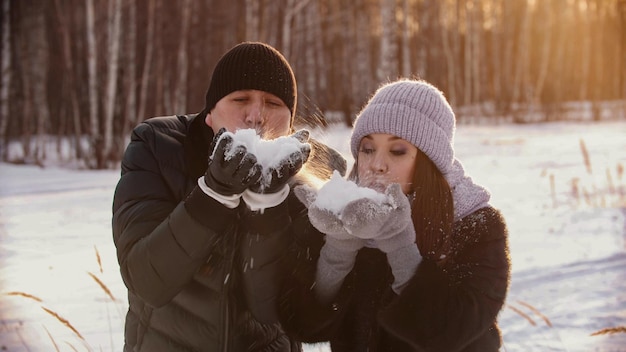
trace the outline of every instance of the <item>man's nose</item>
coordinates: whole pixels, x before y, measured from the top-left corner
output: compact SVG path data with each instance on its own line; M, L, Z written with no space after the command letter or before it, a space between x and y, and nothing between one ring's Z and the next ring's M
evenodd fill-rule
M262 102L253 102L249 107L246 112L246 125L250 128L255 128L259 127L263 124L264 118L264 107Z

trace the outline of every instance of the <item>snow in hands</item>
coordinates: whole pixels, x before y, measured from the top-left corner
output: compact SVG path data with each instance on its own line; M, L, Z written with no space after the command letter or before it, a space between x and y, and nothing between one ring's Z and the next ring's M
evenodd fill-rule
M306 185L295 187L295 195L309 208L309 217L314 227L328 235L332 233L334 237L348 239L352 236L367 240L380 236L384 232L390 229L393 231L400 223L390 224L399 216L405 216L410 217L410 206L406 197L403 193L399 184L395 183L388 185L383 193L371 188L362 187L351 181L343 178L336 170L329 180L318 190ZM382 227L388 228L383 232Z
M342 177L335 169L330 179L318 191L316 199L312 204L319 208L329 210L337 215L341 214L346 205L353 201L364 198L368 198L380 204L382 204L387 198L385 194L380 193L373 189L359 186L355 183Z
M257 162L262 168L262 178L261 183L266 186L270 184L272 179L272 173L281 171L284 164L288 163L292 165L297 163L296 158L303 158L302 154L304 150L310 150L310 145L308 144L309 132L303 129L298 131L291 135L283 136L269 140L263 139L257 133L256 129L240 129L235 132L224 132L219 139L229 136L233 141L225 155L227 160L233 157L239 145L246 148L247 152L252 154L257 158ZM278 174L279 177L283 175Z

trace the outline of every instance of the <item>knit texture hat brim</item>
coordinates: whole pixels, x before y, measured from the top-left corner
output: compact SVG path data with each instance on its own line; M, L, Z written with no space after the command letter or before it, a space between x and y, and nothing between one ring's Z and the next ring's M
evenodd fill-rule
M297 101L297 89L295 76L288 62L278 50L266 44L258 42L244 42L235 46L222 56L214 68L209 87L206 94L205 107L199 116L206 116L223 97L235 91L253 89L268 92L280 98L290 110L293 119Z
M364 136L375 133L382 133L395 135L409 141L430 158L444 175L451 169L454 157L453 142L455 127L455 117L453 112L442 93L428 82L411 80L400 80L382 86L376 92L357 117L351 138L351 152L356 160L360 141Z

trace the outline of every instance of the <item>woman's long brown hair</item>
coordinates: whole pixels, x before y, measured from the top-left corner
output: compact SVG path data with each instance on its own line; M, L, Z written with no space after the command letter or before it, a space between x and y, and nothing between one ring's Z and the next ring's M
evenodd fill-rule
M419 149L415 161L415 170L413 178L412 190L415 196L412 205L412 218L416 233L416 242L422 256L437 262L444 261L450 254L452 225L454 218L454 211L452 193L448 183L443 175L433 162Z

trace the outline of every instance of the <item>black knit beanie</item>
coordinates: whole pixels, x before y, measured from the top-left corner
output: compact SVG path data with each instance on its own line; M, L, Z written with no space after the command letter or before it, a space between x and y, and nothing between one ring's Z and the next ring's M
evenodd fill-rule
M288 62L278 50L266 44L258 42L244 42L235 46L222 56L214 68L210 84L206 94L205 108L200 114L204 116L212 110L220 99L233 92L239 90L253 89L268 92L280 98L290 110L293 122L294 113L297 101L297 90L295 77Z

